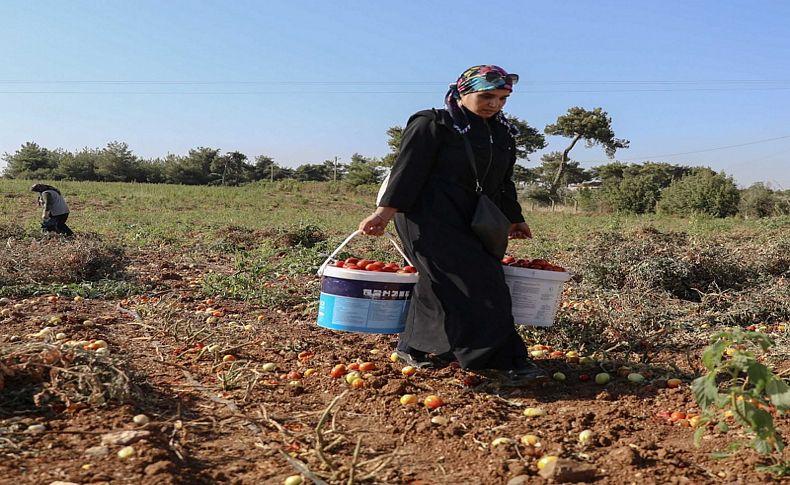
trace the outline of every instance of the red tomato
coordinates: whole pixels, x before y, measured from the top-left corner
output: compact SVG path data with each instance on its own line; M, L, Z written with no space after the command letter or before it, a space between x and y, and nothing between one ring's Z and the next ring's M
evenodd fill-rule
M358 270L363 269L358 266L358 265L351 263L346 263L346 265L344 267L347 269Z
M345 262L344 260L340 260L335 263L336 268L337 267L344 267L346 263Z
M330 371L330 375L333 379L337 379L343 376L346 372L346 366L342 364L339 364L334 366L332 370Z
M477 376L468 374L462 377L461 380L464 386L473 386L478 384L479 380Z
M424 404L427 408L432 409L436 409L440 407L444 404L443 400L438 396L434 395L428 395L424 400Z
M363 363L359 365L359 370L364 372L368 372L374 370L376 365L372 362L363 362Z
M302 376L301 376L300 372L296 371L292 371L286 374L286 378L289 380L296 380L301 379Z
M671 421L679 421L685 419L686 419L686 414L680 411L675 411L671 413L670 418Z
M367 265L372 263L376 261L365 259L361 259L356 263L360 268L364 269Z
M417 272L416 268L408 265L403 267L403 271L406 273L415 273Z
M364 266L365 270L370 271L381 271L384 267L384 263L382 263L377 261Z
M348 370L358 371L360 367L360 364L356 362L352 362L354 363L350 363L347 367Z
M348 264L356 264L360 261L359 260L358 258L350 257L345 260L345 262Z
M502 258L501 262L506 265L509 265L515 262L517 260L512 256L504 256L506 257Z
M310 351L303 351L298 354L298 360L304 362L308 360L315 355L314 354L314 353Z

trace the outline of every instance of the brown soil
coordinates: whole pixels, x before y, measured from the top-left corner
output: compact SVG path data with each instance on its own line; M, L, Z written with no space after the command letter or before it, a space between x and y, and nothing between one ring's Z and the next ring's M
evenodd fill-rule
M231 271L230 258L196 266L167 262L168 256L140 254L133 269L152 290L123 302L39 297L5 301L0 308L14 309L0 316L0 347L27 341L54 314L62 318L56 329L74 340L105 339L112 354L127 363L121 370L133 380L131 401L97 406L36 405L16 392L30 386L29 398L41 384L7 378L0 395L0 484L101 483L165 484L281 484L288 476L299 474L327 483L460 484L553 483L537 474L540 455L555 455L595 467L594 484L782 483L782 479L757 471L755 466L769 462L747 449L726 460L713 460L709 454L745 437L735 430L726 436L710 434L698 449L693 443L694 429L656 417L660 411L696 411L687 379L679 389L669 389L657 379L640 386L616 376L607 386L578 380L581 374L594 374L600 370L546 357L539 362L552 372L563 371L568 379L535 389L501 387L454 367L403 377L400 364L389 362L396 336L343 333L317 327L314 306L273 310L245 302L219 299L209 303L199 294L196 281L206 270ZM122 461L117 455L122 445L100 447L102 434L120 430L145 430L151 433L133 444L136 455ZM376 364L360 390L328 375L334 365L369 361ZM653 362L675 365L689 377L700 353L688 359L670 353L654 356ZM210 334L189 335L195 329L183 322L205 323L207 307L219 310ZM429 394L439 395L446 404L432 412L420 403ZM527 406L545 409L546 416L527 418L522 412ZM402 406L398 399L409 392L421 399L417 405ZM539 449L519 442L525 433L539 436ZM578 444L578 433L586 428L594 432L588 445ZM150 417L150 424L136 425L131 418L141 413ZM776 419L786 438L790 425L786 416ZM46 425L44 432L32 433L27 429L33 423ZM277 372L263 372L262 365L276 363ZM430 422L437 415L448 419L444 425ZM493 446L495 438L509 438L514 441ZM214 343L220 346L219 354L205 350ZM223 362L222 355L234 355L236 362ZM315 369L315 373L304 378L305 369ZM82 325L89 318L95 325Z

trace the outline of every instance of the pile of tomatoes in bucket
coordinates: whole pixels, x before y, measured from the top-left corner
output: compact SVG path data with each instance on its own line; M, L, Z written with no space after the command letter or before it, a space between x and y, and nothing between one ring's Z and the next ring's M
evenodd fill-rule
M408 265L402 267L396 263L392 262L384 262L375 260L361 259L353 257L350 257L344 260L339 260L334 263L333 266L346 269L379 272L384 272L405 274L416 273L416 268Z
M503 265L515 267L558 272L566 272L565 268L561 266L555 265L544 259L518 259L512 256L506 255L501 261Z

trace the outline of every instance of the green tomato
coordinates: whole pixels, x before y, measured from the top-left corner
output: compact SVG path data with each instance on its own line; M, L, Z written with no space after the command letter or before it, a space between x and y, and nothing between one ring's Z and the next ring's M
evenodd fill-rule
M602 385L606 384L610 381L611 377L608 373L597 373L595 377L595 382L600 385Z
M636 383L640 383L644 382L645 377L638 373L629 373L627 377L630 382Z

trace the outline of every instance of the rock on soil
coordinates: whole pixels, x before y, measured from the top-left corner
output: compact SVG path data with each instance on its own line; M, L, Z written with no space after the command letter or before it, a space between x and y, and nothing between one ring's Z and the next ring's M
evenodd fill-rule
M538 473L543 477L547 479L551 479L558 483L577 482L590 482L596 480L597 469L593 466L567 459L558 459L549 463Z

